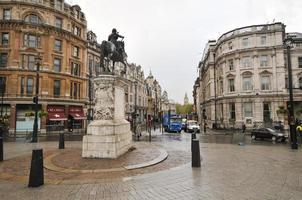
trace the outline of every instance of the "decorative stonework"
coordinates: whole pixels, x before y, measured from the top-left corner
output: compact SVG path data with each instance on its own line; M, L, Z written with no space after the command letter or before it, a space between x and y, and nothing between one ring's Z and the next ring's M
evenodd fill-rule
M114 92L113 81L115 80L108 77L107 77L103 79L98 78L94 80L94 88L95 96L94 100L95 104L94 111L94 117L93 115L94 120L113 120L114 116Z
M111 75L105 75L103 74L94 79L95 96L94 119L88 126L87 133L83 138L82 157L91 158L116 158L128 151L131 146L132 136L130 129L130 123L125 120L125 112L124 108L125 100L124 82L118 77Z

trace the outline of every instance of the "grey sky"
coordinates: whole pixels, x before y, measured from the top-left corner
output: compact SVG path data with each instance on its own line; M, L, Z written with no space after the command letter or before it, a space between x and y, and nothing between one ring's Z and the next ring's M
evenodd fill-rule
M277 22L284 22L287 26L287 31L302 32L302 11L302 0L229 0L225 1L211 0L97 0L69 0L68 2L74 4L78 4L85 13L88 23L88 28L96 33L98 37L98 43L106 39L114 26L125 38L125 47L128 54L128 61L136 63L141 65L148 76L150 68L162 86L168 93L170 98L182 103L186 91L191 102L192 100L192 89L194 81L197 76L197 66L206 43L210 39L216 39L222 34L236 28L250 25Z

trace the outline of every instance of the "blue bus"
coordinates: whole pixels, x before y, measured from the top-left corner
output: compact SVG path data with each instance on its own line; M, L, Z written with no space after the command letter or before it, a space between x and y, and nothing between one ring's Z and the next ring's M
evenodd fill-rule
M180 133L182 129L182 119L181 115L173 114L165 114L163 117L163 126L165 131L168 132L176 132Z

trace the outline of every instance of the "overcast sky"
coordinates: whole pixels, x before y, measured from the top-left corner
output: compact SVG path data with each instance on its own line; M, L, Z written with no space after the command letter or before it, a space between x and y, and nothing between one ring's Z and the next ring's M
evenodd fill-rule
M184 94L187 93L192 103L192 92L194 81L197 76L197 66L200 60L205 45L209 39L217 39L220 35L233 29L248 25L261 24L276 22L282 22L286 24L286 31L302 32L302 0L229 0L225 1L211 0L67 0L72 4L78 4L86 15L88 23L88 29L96 33L98 38L99 43L107 38L113 28L117 28L120 34L125 36L125 46L128 57L128 62L139 64L143 67L146 77L151 69L153 74L161 84L162 88L168 92L169 97L178 102L183 102Z

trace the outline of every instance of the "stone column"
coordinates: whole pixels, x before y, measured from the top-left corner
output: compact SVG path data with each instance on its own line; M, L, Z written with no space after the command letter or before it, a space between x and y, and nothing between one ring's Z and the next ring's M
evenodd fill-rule
M124 109L125 97L125 93L123 87L124 82L119 78L112 75L101 75L94 79L94 92L95 96L94 101L95 105L94 110L93 122L90 123L87 129L87 134L83 138L82 157L93 158L116 158L125 153L126 153L131 146L132 136L130 129L130 123L125 120L125 113Z

